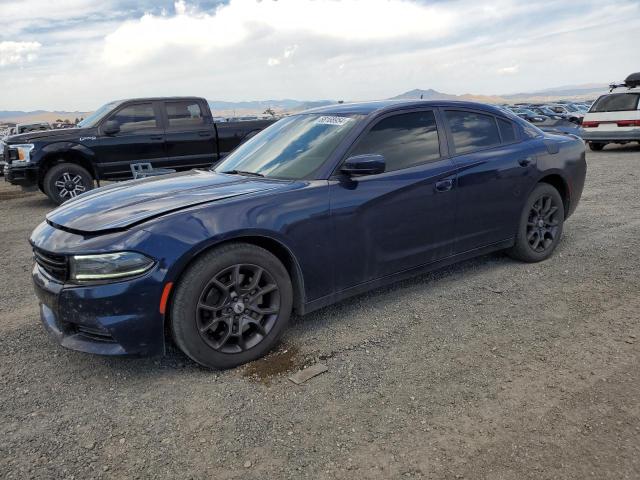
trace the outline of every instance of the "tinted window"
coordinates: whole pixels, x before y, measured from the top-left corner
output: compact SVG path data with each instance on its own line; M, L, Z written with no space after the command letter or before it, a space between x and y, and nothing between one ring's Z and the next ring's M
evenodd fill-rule
M152 103L147 104L138 104L125 107L114 114L109 120L115 120L119 122L121 132L128 132L136 130L158 127Z
M183 101L177 102L166 103L166 107L168 119L169 127L184 127L204 125L204 119L199 104L196 102L190 101Z
M499 118L497 118L498 124L503 143L511 143L516 141L516 135L514 126L512 122Z
M456 111L447 111L446 115L452 133L455 150L457 154L468 152L493 146L501 143L496 122L492 116L470 112Z
M599 98L591 108L590 112L603 112L626 111L638 109L640 94L620 93L616 94L606 95Z
M351 155L370 154L380 154L384 156L386 164L386 171L398 170L440 158L439 142L434 112L417 112L392 116L380 121L360 140Z

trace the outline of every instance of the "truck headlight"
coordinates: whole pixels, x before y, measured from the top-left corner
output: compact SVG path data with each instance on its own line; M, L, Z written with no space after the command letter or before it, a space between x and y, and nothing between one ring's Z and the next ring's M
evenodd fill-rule
M31 151L35 148L34 144L18 144L16 145L11 145L9 150L14 150L15 152L12 156L10 152L10 156L13 160L13 164L19 165L23 165L29 163L31 159Z
M116 253L90 255L75 255L70 257L70 274L71 280L79 282L99 282L118 279L123 279L143 274L152 268L155 263L152 259L142 254L134 252L118 252Z

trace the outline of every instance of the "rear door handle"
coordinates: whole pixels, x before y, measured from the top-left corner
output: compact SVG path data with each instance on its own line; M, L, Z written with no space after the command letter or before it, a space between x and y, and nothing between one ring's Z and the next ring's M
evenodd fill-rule
M163 136L161 135L151 135L149 138L152 140L163 140Z
M445 192L451 190L453 187L453 179L444 179L446 180L442 180L435 183L435 188L436 192Z

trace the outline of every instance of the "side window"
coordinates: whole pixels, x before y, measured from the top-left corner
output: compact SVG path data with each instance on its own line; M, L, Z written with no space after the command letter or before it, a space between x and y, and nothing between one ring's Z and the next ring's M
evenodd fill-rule
M178 102L168 102L165 104L168 118L168 126L176 128L198 126L204 125L204 119L199 103L192 101L180 101Z
M446 116L452 135L456 154L465 153L498 145L501 143L497 125L493 116L465 111L446 111Z
M121 132L130 132L143 129L156 128L158 127L152 103L146 103L144 104L137 104L124 107L111 116L108 120L115 120L119 122Z
M497 118L498 125L503 143L511 143L515 142L517 138L515 130L513 123L505 119Z
M377 123L357 144L351 155L372 154L380 154L384 156L386 164L386 171L392 171L406 168L440 158L439 141L435 117L433 111L427 111L395 115L384 119Z

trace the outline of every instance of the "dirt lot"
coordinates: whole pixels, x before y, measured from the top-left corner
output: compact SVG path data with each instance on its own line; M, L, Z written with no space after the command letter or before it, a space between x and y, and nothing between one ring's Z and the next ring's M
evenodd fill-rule
M202 370L177 352L155 359L107 359L67 351L50 341L40 323L30 281L31 255L26 239L51 206L41 194L25 194L6 184L0 183L0 436L0 478L243 478L266 478L639 479L640 471L640 146L588 153L589 175L580 207L565 227L565 236L553 259L536 265L520 264L497 253L359 297L297 320L277 354L243 368L219 373ZM318 361L325 362L329 371L298 387L287 379L288 373Z

